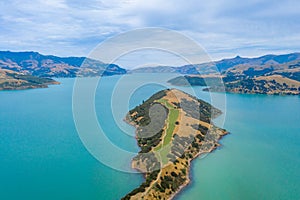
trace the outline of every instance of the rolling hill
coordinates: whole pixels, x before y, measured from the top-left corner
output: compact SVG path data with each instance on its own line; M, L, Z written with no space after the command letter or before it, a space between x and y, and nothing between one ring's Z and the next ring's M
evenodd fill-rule
M133 73L137 72L140 73L168 73L191 74L195 75L198 74L204 75L211 74L219 74L227 76L248 76L252 77L256 76L277 74L286 77L296 80L300 81L300 53L290 53L292 54L276 55L265 55L260 57L254 58L243 58L239 56L229 59L223 59L218 61L206 63L186 65L178 67L162 66L142 68L137 69L130 71Z
M50 78L38 77L33 76L31 75L27 75L19 72L11 71L13 70L0 69L0 90L18 90L27 89L42 88L46 88L51 84L58 84L60 83Z
M163 66L142 68L134 70L131 72L148 73L176 73L181 74L184 76L179 76L168 81L170 84L180 86L186 86L190 85L195 86L207 86L206 91L240 93L263 94L275 94L300 95L300 53L290 53L292 54L276 55L267 55L255 58L243 58L239 56L229 59L225 59L218 61L200 64L187 65L179 67L173 67Z
M39 53L35 52L20 52L0 51L0 69L6 69L25 74L30 75L41 77L72 77L95 76L104 76L120 74L125 74L126 70L114 64L106 64L100 61L91 59L84 57L59 57L51 55L43 55Z

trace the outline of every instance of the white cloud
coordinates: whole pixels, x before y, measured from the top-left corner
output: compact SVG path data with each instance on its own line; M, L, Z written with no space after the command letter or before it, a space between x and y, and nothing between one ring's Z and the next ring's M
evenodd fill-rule
M119 33L137 28L150 27L162 27L176 30L186 34L200 43L216 59L221 56L244 55L257 55L263 53L270 53L294 51L300 51L299 43L300 25L298 21L300 15L299 10L300 2L296 0L288 0L284 2L273 0L254 0L246 2L235 0L216 0L206 1L192 0L188 1L176 0L99 0L84 1L80 0L34 0L30 1L16 0L0 2L0 50L33 50L48 54L66 55L86 55L100 42Z

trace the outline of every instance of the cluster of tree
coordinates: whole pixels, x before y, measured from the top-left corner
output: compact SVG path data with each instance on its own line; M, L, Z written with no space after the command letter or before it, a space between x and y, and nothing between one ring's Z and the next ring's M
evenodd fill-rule
M131 120L135 122L136 124L140 126L144 126L148 125L151 121L149 114L149 110L154 101L163 98L165 95L166 97L166 90L163 90L158 92L152 96L146 101L145 101L140 105L137 106L129 112L130 114L131 115L136 112L137 114L133 116ZM139 118L142 117L142 119L138 121L137 119Z
M126 118L130 117L129 121L132 121L138 125L137 132L137 138L138 144L141 148L140 153L146 153L152 150L151 149L159 144L164 130L163 129L168 112L168 109L159 103L155 103L155 100L158 100L165 96L167 90L163 90L151 96L147 101L144 101L142 105L137 106L129 112L129 116ZM151 106L153 108L150 110ZM149 116L151 112L151 117Z
M295 80L300 81L300 71L296 72L298 71L294 72L279 72L281 73L277 72L274 74L278 74L289 78Z
M250 76L245 76L235 81L229 82L225 82L225 91L229 92L240 93L250 93L265 94L269 93L276 94L295 94L292 92L296 92L300 91L298 87L292 87L285 83L282 84L277 82L274 80L269 81L265 80L258 80L251 78L248 77ZM224 92L223 88L222 88L218 86L211 86L213 87L205 88L204 91L220 92ZM297 76L297 72L293 73L287 74L280 74L285 76L289 76L288 78L294 79L295 80L299 79L300 81L300 72Z
M218 112L220 112L215 109L213 110L212 106L205 102L200 100L197 102L193 101L189 101L183 98L180 104L181 108L185 111L187 115L193 118L198 119L205 122L210 123L210 122L212 115L212 109L214 113Z
M273 67L267 68L265 68L261 70L255 70L255 69L251 67L249 68L243 72L246 76L250 77L261 76L273 71L274 71L274 68Z
M190 137L180 137L177 135L175 135L173 140L170 153L166 156L171 160L169 161L175 162L177 159L178 158L182 157L182 159L184 155L186 150L190 144L191 144L194 139L194 138L191 134Z
M153 152L150 152L146 153L139 153L135 158L134 156L133 160L138 162L139 163L143 163L143 164L146 168L147 172L155 171L156 170L160 168L161 164L158 160L156 156Z
M177 191L180 186L186 181L186 176L181 173L177 174L176 172L171 172L171 176L169 175L165 175L165 176L160 178L161 181L160 184L158 183L154 186L157 190L163 193L168 189L171 189L172 193L173 192Z
M149 116L151 119L150 123L148 125L144 126L139 126L137 130L137 134L138 138L145 138L153 136L160 130L165 126L165 122L168 116L168 110L166 107L159 103L154 103L151 105L151 109L149 111Z
M200 124L193 124L190 126L196 130L198 130L204 135L206 135L207 131L208 133L208 128ZM201 136L200 133L199 135ZM198 138L198 135L197 136Z
M124 197L123 196L122 200L129 200L130 198L138 193L140 193L145 192L145 188L149 187L152 181L157 179L158 173L159 175L160 170L156 170L150 173L146 174L146 181L143 183L137 188L132 191Z
M137 139L138 143L138 145L139 145L141 149L140 153L145 153L149 152L152 148L153 147L157 146L160 143L163 132L163 130L160 130L158 133L153 136L149 137L142 137Z

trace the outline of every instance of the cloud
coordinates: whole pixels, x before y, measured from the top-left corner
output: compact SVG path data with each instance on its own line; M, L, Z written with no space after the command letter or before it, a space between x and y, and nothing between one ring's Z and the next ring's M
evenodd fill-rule
M92 0L88 1L74 0L34 0L30 1L13 0L0 2L0 50L33 50L48 54L53 54L65 56L72 55L87 55L98 44L108 38L129 30L146 27L161 27L175 30L187 35L201 44L214 59L238 55L253 56L269 53L277 53L299 51L300 24L298 23L300 2L296 0L287 0L283 2L272 0L254 0L246 2L235 0L213 0L209 1L199 0L184 1L180 0L153 0L149 1L143 0Z

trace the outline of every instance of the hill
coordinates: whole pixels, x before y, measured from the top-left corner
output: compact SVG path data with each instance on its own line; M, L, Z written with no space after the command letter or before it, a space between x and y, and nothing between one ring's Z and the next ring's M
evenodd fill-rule
M136 127L136 138L141 149L137 156L133 158L132 167L144 173L146 178L145 182L122 198L123 200L148 199L171 199L185 186L190 182L190 164L192 160L201 154L211 152L219 146L218 141L228 132L215 126L211 120L221 114L221 111L215 108L209 104L177 89L166 89L155 94L142 104L131 110L126 117L126 121Z
M185 75L176 77L168 81L170 84L180 86L205 86L204 91L219 92L242 93L254 94L291 95L300 95L300 82L284 76L280 75L270 75L254 77L250 78L250 77L229 76L215 77L207 77L196 75Z
M207 63L196 65L181 66L178 70L184 68L191 70L191 66L195 68L195 73L189 73L183 76L175 78L169 81L170 84L184 86L188 85L201 86L208 86L210 87L204 90L209 91L221 92L225 91L235 93L271 94L275 94L300 95L300 53L291 53L293 54L277 55L267 55L256 58L242 58L238 56L231 59L225 59L212 63ZM218 69L219 73L215 70Z
M126 70L114 64L106 64L100 61L91 59L84 57L59 57L51 55L43 55L36 52L20 52L0 51L0 69L5 69L23 73L24 74L41 77L66 77L99 76L104 76L120 74L125 74Z
M23 74L19 72L12 71L10 70L0 69L0 90L20 90L25 89L42 88L46 88L51 84L58 84L60 83L50 78L37 77L30 75Z
M243 58L239 56L229 59L224 59L217 61L205 63L197 64L186 65L178 67L162 66L141 68L133 70L130 72L149 73L170 73L191 74L198 75L219 73L224 74L230 74L239 73L243 74L244 71L246 75L262 75L268 73L274 73L292 77L294 79L300 79L300 53L290 53L292 54L276 55L265 55L260 57L254 58Z

